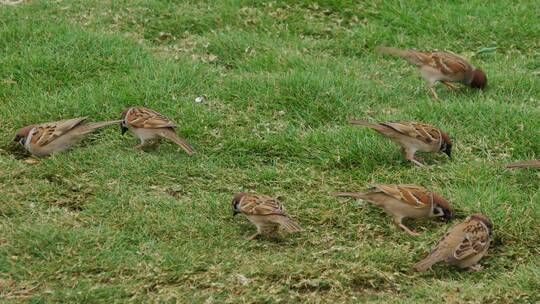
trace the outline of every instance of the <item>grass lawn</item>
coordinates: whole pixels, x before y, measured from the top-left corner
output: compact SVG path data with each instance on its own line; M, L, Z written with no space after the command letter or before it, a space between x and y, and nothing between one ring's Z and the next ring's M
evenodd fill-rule
M18 5L0 5L0 299L9 303L47 303L194 302L198 303L385 302L416 303L420 301L457 303L540 302L540 177L537 170L505 170L504 163L540 157L540 1L337 1L159 1L26 0ZM494 244L482 262L484 270L473 274L440 264L424 274L414 273L411 268L452 225L439 221L407 221L407 225L424 234L415 238L396 228L384 212L363 203L328 196L333 191L359 191L374 183L415 183L440 193L451 201L460 219L477 212L484 212L494 222ZM132 148L139 142L133 135L120 136L119 127L109 127L91 135L75 149L33 162L12 151L14 131L27 124L87 116L93 121L119 118L124 107L142 105L159 111L179 124L178 130L199 153L191 157L169 142L143 153ZM439 101L433 100L415 68L400 59L375 54L376 45L451 50L466 57L488 73L488 89L482 92L465 89L455 92L438 85ZM454 157L424 154L427 167L421 169L403 161L398 147L372 130L346 125L349 117L376 121L415 120L435 125L448 132L454 142ZM230 201L236 191L254 191L282 197L290 214L306 229L305 233L255 241L244 239L255 231L244 217L232 217ZM478 54L479 49L497 47L495 51ZM205 103L193 102L200 95L208 96Z

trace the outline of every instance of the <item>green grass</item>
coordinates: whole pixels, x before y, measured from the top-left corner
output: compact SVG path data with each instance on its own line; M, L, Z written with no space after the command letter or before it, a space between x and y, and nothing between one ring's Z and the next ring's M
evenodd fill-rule
M252 1L29 1L13 6L0 5L0 298L8 302L186 302L224 303L253 302L401 302L436 301L490 303L540 301L539 175L533 170L505 171L503 164L515 160L540 158L540 28L539 1L338 1L334 0L262 2ZM374 183L418 183L447 196L461 217L481 211L494 221L494 243L478 274L438 265L424 275L410 269L450 226L440 221L407 222L424 235L413 239L392 225L389 217L375 208L328 196L332 191L361 190ZM179 131L199 152L191 158L169 142L143 154L132 149L139 142L113 126L91 136L75 149L31 164L10 152L11 140L17 128L31 123L53 121L69 117L90 116L93 121L119 118L122 110L129 105L147 105L179 123ZM374 54L374 46L381 45L450 50L465 56L488 72L489 86L485 92L437 90L442 102L432 100L417 72L403 61ZM396 146L373 132L345 124L348 116L380 121L398 119L424 121L446 129L455 142L452 161L441 155L425 156L430 165L422 169L403 162ZM275 240L245 241L254 229L244 218L231 216L230 201L236 191L253 191L284 197L288 211L307 231ZM497 47L495 52L472 56L484 47ZM208 95L207 103L194 103L195 96Z

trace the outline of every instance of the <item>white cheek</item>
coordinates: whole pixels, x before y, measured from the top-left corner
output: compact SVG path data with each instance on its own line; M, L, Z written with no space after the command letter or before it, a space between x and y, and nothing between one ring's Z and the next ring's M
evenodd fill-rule
M33 129L28 133L30 134L26 137L24 146L28 149L30 145L33 135Z

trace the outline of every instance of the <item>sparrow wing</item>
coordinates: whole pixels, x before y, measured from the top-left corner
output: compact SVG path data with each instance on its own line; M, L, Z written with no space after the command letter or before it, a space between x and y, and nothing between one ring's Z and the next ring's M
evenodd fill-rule
M381 124L391 128L404 135L424 142L430 144L435 142L440 143L442 139L442 135L440 130L430 125L416 122L404 121L388 121Z
M447 233L437 244L428 255L428 256L423 259L414 265L414 268L418 271L425 271L434 264L441 261L446 260L451 257L456 248L461 244L465 237L465 233L463 230L465 223L461 222L451 227Z
M240 210L244 213L248 215L278 215L287 216L286 212L281 202L278 200L269 196L263 195L245 195L240 202Z
M386 185L380 184L375 186L378 189L386 194L411 206L415 208L424 208L431 205L433 201L433 195L426 189L422 187L414 185Z
M127 124L135 128L147 128L151 129L158 128L173 128L177 126L174 123L166 117L159 113L153 110L147 108L141 107L132 108L127 111L125 119Z
M485 226L481 222L473 220L469 220L471 221L466 222L466 226L463 229L465 233L464 237L459 245L455 249L453 253L453 257L458 260L462 260L475 255L483 251L488 247L490 243L490 239L489 232Z
M377 50L382 53L394 55L402 57L410 63L418 67L428 66L438 71L444 75L449 75L455 77L472 71L473 68L467 60L453 53L444 51L419 51L412 49L401 49L390 47L378 47Z
M88 117L80 117L61 121L46 123L39 125L33 129L32 134L31 143L39 146L43 146L48 144L75 128L85 121Z
M463 58L455 54L448 52L430 52L430 59L427 63L432 67L436 69L445 75L454 75L463 74L467 72L472 70L471 65Z

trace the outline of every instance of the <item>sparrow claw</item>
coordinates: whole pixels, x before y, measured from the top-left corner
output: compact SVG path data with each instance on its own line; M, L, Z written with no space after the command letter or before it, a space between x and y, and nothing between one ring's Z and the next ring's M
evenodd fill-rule
M417 237L423 235L420 233L416 232L409 230L410 231L406 231L409 235Z
M475 264L477 265L474 265L468 268L468 271L473 272L478 272L482 270L483 268L484 267L480 264Z
M429 88L433 96L436 100L440 101L440 100L434 88L432 87Z
M411 230L400 221L403 220L399 218L395 218L394 221L395 224L409 234L409 235L414 236L420 236L421 234Z
M247 240L253 240L257 239L260 235L260 233L258 232L254 234L247 238Z
M424 167L425 165L416 159L414 158L408 160L410 161L416 165L420 167Z
M442 81L442 83L450 89L453 90L458 90L458 87L449 82L445 81Z

